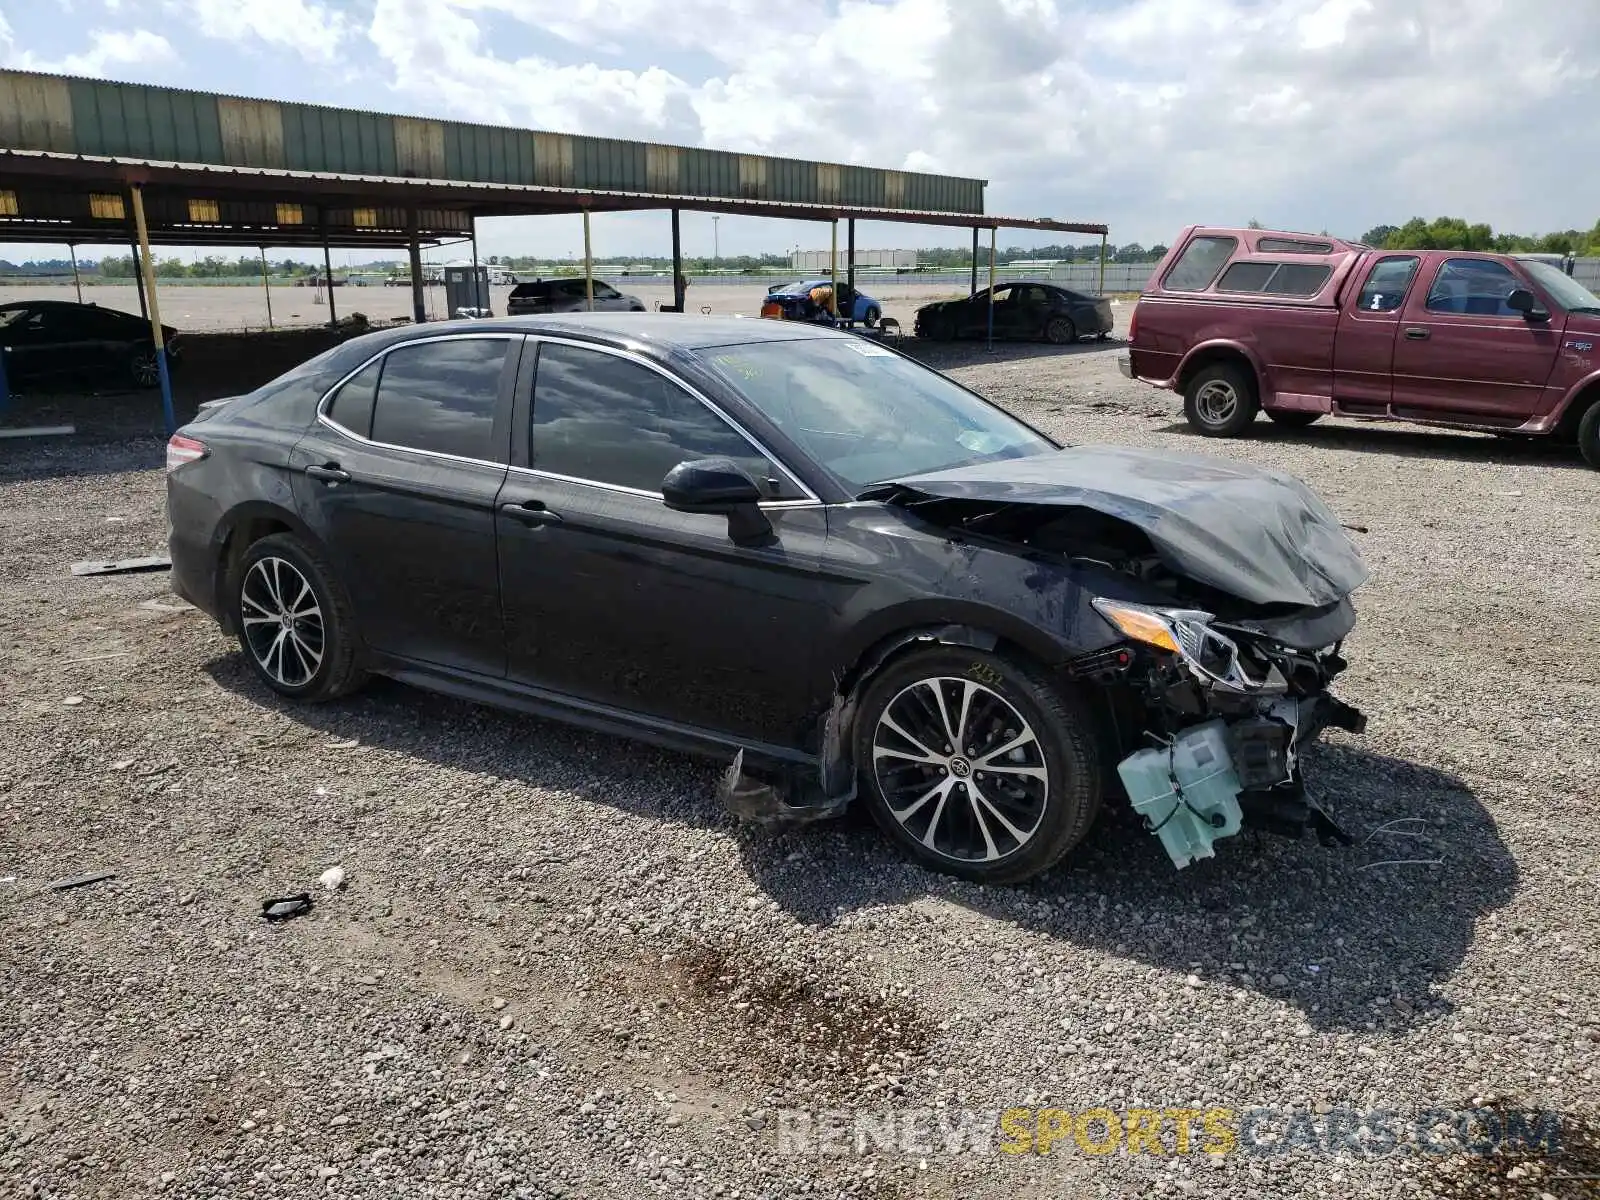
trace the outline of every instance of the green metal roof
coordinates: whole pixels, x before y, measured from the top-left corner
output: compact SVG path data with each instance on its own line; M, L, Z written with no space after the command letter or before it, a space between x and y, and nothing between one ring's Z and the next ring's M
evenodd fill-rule
M984 180L574 135L239 97L151 86L7 70L0 72L0 149L148 160L209 166L579 189L666 196L977 215L984 213Z

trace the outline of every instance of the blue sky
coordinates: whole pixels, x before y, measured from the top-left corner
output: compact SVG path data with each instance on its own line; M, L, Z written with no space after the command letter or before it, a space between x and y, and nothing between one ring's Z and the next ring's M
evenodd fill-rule
M1520 231L1592 226L1600 213L1600 168L1570 142L1600 105L1593 49L1600 44L1600 3L1530 5L1509 0L814 0L785 5L756 0L0 0L0 64L270 97L988 178L991 212L1109 222L1114 241L1166 242L1186 224L1246 222L1357 235L1376 224L1445 213ZM487 221L480 231L484 253L572 254L582 242L573 218ZM724 217L716 238L725 254L826 245L826 226ZM656 214L605 216L594 223L597 255L614 258L665 251L666 219ZM959 231L863 226L860 246L958 244ZM684 235L689 253L712 252L710 217L687 216ZM1002 241L1027 246L1047 239L1020 233Z

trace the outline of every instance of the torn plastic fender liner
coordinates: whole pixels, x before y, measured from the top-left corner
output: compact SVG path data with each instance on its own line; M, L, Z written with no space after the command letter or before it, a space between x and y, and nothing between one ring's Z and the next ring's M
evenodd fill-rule
M792 769L768 780L749 775L744 771L742 748L719 780L717 795L720 802L738 820L767 827L805 824L838 816L853 802L857 791L857 772L851 748L851 734L862 687L888 658L907 646L922 642L992 649L998 644L997 636L971 627L951 625L910 631L877 646L860 664L847 687L842 679L828 710L821 719L821 749L815 779L807 779Z

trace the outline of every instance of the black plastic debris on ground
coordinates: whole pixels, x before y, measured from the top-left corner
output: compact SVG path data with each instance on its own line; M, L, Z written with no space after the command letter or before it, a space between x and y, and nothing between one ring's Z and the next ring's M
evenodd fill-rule
M172 567L170 557L158 555L117 560L92 560L79 562L72 565L70 573L74 576L87 576L128 573L138 573L168 570Z
M54 891L61 891L68 890L115 878L116 872L109 870L102 870L87 873L82 875L55 880L47 885L48 889Z
M308 913L313 909L313 899L309 893L300 893L294 895L264 900L262 906L262 915L268 922L283 922Z

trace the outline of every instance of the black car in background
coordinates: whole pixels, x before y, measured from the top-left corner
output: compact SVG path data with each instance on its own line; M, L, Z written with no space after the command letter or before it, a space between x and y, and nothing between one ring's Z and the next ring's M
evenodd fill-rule
M781 822L835 814L860 794L886 833L921 862L973 879L1003 883L1032 876L1064 856L1090 828L1111 763L1204 724L1210 793L1232 752L1241 777L1283 781L1267 799L1275 828L1296 810L1297 750L1342 710L1328 693L1365 569L1336 518L1298 480L1226 460L1108 447L1066 448L938 373L873 341L807 324L676 315L584 314L383 330L346 342L249 394L206 409L169 441L167 482L173 588L236 636L254 673L284 697L323 702L354 691L369 673L729 760L722 800L744 819Z
M1071 343L1085 337L1105 338L1112 331L1114 322L1109 299L1084 295L1047 282L1021 281L998 284L994 289L993 330L996 338L1046 341L1057 344ZM935 340L987 337L990 317L990 289L985 289L970 297L934 303L918 308L915 318L915 334Z
M569 278L517 283L508 296L507 316L539 315L588 311L588 290L585 278ZM594 311L620 311L641 312L648 311L641 298L621 292L602 280L594 279L593 284Z
M25 301L0 305L0 341L8 383L13 385L82 379L153 388L160 381L149 321L139 316L95 305L55 301ZM175 364L180 353L177 330L163 325L170 366Z

